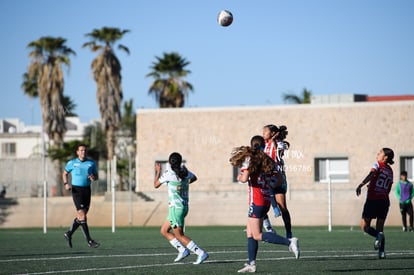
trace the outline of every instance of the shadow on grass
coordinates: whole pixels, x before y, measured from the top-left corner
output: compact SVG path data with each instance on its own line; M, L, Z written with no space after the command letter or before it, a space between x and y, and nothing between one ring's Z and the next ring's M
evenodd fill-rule
M407 271L413 271L414 269L414 268L406 268L400 267L402 268L364 268L346 269L326 270L327 271L335 273L338 272L338 273L357 272L373 272L377 271L382 274L386 274L388 272L392 272L387 274L392 274L393 271L402 271L409 272L406 274L411 274L413 273Z
M0 225L4 223L7 219L7 218L10 214L9 208L13 206L18 204L17 200L12 198L1 198L0 201Z

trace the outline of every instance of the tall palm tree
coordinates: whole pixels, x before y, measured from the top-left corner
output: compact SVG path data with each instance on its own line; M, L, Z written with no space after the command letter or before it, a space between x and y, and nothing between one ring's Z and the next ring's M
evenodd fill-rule
M100 29L95 29L90 33L84 35L92 40L84 43L82 47L89 47L93 52L100 51L99 55L93 60L91 66L94 79L97 84L97 101L99 105L103 129L107 135L107 156L110 161L114 157L115 138L115 132L119 126L120 120L122 95L121 78L121 65L113 50L115 43L123 37L130 30L121 30L117 28L104 27ZM118 49L122 50L129 54L129 49L123 45L118 45Z
M53 37L47 36L31 42L27 45L31 50L29 54L30 62L27 72L23 76L22 88L24 93L32 97L39 96L42 112L43 129L53 143L52 147L56 149L60 148L63 143L63 138L66 131L65 120L64 98L63 94L64 86L64 79L62 67L64 65L70 67L70 55L75 53L72 49L66 46L66 39L59 37ZM62 195L62 186L60 177L61 171L61 164L59 160L55 160L54 164L57 176L56 181L56 187L57 195Z
M156 62L154 62L150 68L153 70L146 76L154 78L154 82L150 85L149 93L154 95L156 100L161 108L176 107L183 107L185 102L185 97L187 96L189 91L193 91L193 85L183 79L185 77L192 72L184 68L191 63L184 58L182 58L176 51L171 53L164 53L162 58L156 56Z
M133 105L133 99L127 100L129 101L124 102L122 115L121 116L121 129L130 131L130 134L133 139L135 139L136 129L136 116L134 112Z
M283 96L283 100L286 102L288 102L296 104L307 104L311 103L311 101L312 91L305 88L301 91L303 92L299 95L288 93L284 93Z

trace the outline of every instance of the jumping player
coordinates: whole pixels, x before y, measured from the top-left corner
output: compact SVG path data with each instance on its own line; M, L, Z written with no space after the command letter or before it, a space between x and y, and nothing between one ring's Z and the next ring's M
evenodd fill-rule
M249 206L247 229L247 237L248 261L242 269L238 270L239 273L251 273L256 272L256 259L258 248L258 241L262 241L274 244L280 244L288 246L290 251L294 253L295 256L298 260L300 252L297 238L288 239L278 235L274 232L266 232L262 233L262 229L263 219L270 207L270 197L265 174L270 175L274 172L274 162L262 150L264 143L263 137L259 136L254 136L251 141L251 147L242 146L234 149L231 156L230 161L232 165L241 168L241 173L238 177L239 182L248 182Z
M69 247L72 248L72 236L79 226L82 228L89 247L96 248L101 244L94 241L90 236L89 229L87 223L87 214L89 210L91 198L91 190L90 186L92 181L96 180L98 176L95 162L93 160L86 158L87 150L87 146L84 144L80 144L76 150L77 158L68 161L62 175L63 182L66 190L72 190L73 201L77 211L77 216L74 220L69 230L64 235ZM70 172L72 180L70 185L68 181L68 175Z
M392 149L388 148L383 148L377 153L376 162L373 166L369 174L355 190L358 197L361 193L361 189L365 184L369 183L367 193L366 201L364 205L361 222L361 229L368 234L376 239L374 245L374 249L379 250L378 255L380 260L385 258L385 246L384 225L389 209L390 204L389 195L393 182L393 169L389 166L393 164L394 153ZM371 227L371 223L372 219L376 219L376 228Z
M192 240L184 234L184 220L189 210L188 205L189 184L197 180L197 177L184 166L182 166L182 157L179 153L175 152L169 156L169 162L167 166L167 170L161 175L161 167L159 163L156 163L155 168L155 174L154 187L159 188L162 184L166 184L168 188L168 195L169 211L167 219L162 226L160 232L170 243L173 247L177 249L179 253L174 262L178 262L187 257L191 251L197 255L198 255L197 260L192 264L201 264L210 256ZM174 232L171 233L171 228Z
M288 134L287 127L283 125L279 127L272 124L263 127L263 137L265 141L265 147L264 152L275 161L276 164L275 173L281 173L282 177L282 182L277 182L276 186L272 186L272 193L274 194L272 197L272 204L276 217L280 215L278 211L280 210L285 227L286 235L287 238L292 238L291 222L291 218L290 213L287 207L286 199L287 185L286 175L285 173L283 155L284 157L284 150L289 149L289 143L285 141L287 134ZM271 221L265 221L264 223L267 228Z

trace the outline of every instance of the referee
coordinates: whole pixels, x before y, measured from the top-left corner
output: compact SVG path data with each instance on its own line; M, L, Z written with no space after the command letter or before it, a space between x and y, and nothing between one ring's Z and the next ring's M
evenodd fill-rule
M72 197L77 211L77 215L69 229L64 235L65 238L69 247L72 248L72 236L79 226L82 228L89 247L95 248L99 247L100 244L94 241L90 236L90 235L87 223L87 216L86 216L90 206L91 196L91 190L90 186L91 182L97 179L97 169L94 161L86 157L87 147L85 144L78 145L76 153L77 157L67 162L62 175L64 185L66 190L72 190ZM68 174L71 174L71 184L68 183Z

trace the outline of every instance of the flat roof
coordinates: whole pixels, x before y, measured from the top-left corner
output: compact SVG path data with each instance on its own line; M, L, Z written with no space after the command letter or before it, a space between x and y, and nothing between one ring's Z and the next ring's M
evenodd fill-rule
M343 103L336 103L330 104L325 103L315 104L294 104L272 105L263 105L249 106L245 105L241 106L230 106L208 107L194 107L172 108L148 108L150 109L140 108L136 109L136 114L154 113L183 112L219 112L226 111L255 110L264 110L287 109L315 109L338 108L350 108L359 107L364 108L368 107L389 106L401 106L414 105L414 100L402 100L400 101L378 101Z

